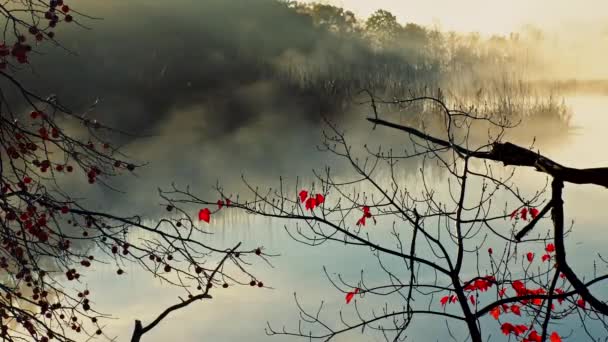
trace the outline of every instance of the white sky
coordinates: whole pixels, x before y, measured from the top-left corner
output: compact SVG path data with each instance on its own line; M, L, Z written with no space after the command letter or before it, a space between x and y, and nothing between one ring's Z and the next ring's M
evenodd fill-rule
M466 31L478 31L482 33L507 33L518 29L524 24L533 24L544 29L562 31L573 27L578 29L583 25L586 30L601 31L605 33L608 29L608 0L603 0L323 0L315 2L329 3L353 10L359 16L367 16L377 9L382 8L390 11L398 17L401 22L412 22L429 25L440 22L442 28L449 30ZM313 2L308 0L304 2Z

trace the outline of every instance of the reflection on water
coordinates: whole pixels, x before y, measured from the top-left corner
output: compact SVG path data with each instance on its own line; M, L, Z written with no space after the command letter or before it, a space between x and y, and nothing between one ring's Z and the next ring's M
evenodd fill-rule
M246 339L250 341L285 340L284 336L272 338L265 335L264 328L269 320L276 329L282 326L297 327L298 312L292 295L296 291L300 301L307 309L314 310L322 300L327 305L324 318L336 317L341 308L351 314L352 307L344 307L343 296L325 278L322 267L326 267L329 273L340 273L344 278L356 282L362 269L366 278L386 277L365 249L341 248L340 244L327 244L313 248L297 243L289 238L283 228L284 222L223 211L210 229L218 233L205 238L224 245L243 240L250 247L263 246L268 250L282 255L272 260L274 268L261 263L256 265L257 275L270 289L239 287L217 290L212 301L196 304L171 316L146 337L146 341L166 341L179 335L184 340L234 341ZM115 268L109 266L87 279L92 292L104 299L99 308L112 313L119 319L106 329L111 336L118 336L118 340L126 340L130 334L135 317L148 322L167 306L178 302L182 292L169 288L136 269L129 270L125 276L119 278L114 275ZM608 97L580 97L566 99L574 111L573 124L581 128L567 138L554 137L548 145L540 139L536 146L544 154L565 165L577 167L608 166L608 155L602 147L608 145L608 116L604 114L608 108ZM566 218L576 221L574 233L568 240L568 252L576 270L590 270L589 259L595 257L595 253L605 251L604 241L608 241L608 229L602 227L608 216L603 204L608 202L608 192L598 187L565 185ZM535 190L546 178L529 169L519 173L517 180L521 188ZM421 320L409 336L413 340L428 341L428 321ZM347 341L369 341L370 338L355 334L348 337ZM457 335L462 335L462 327L454 323L451 327ZM387 230L372 225L366 229L379 232ZM439 338L441 333L433 330L434 337ZM441 319L441 324L432 324L437 328L445 325ZM538 132L542 135L551 135L551 132ZM437 176L437 182L442 182L442 178Z

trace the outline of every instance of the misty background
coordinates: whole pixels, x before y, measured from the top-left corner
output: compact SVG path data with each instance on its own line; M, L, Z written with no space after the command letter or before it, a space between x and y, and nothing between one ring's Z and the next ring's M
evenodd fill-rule
M167 188L174 181L205 198L216 198L212 188L218 180L229 192L243 192L241 174L254 184L275 185L280 175L293 183L298 176L304 183L312 178L311 170L338 163L329 155L317 151L326 117L345 129L353 145L401 146L406 139L390 130L373 131L364 118L371 113L362 88L387 99L442 92L441 96L451 105L506 116L522 124L509 135L511 141L527 145L533 143L555 159L579 167L608 162L605 158L587 156L584 151L602 144L602 127L608 128L601 109L608 106L606 95L608 70L603 60L608 29L600 18L586 21L586 25L552 19L577 12L562 1L538 1L538 22L521 0L502 5L517 13L528 13L520 19L500 23L499 17L512 18L502 10L470 0L455 9L454 2L427 3L347 1L318 4L257 0L92 1L79 1L77 10L102 19L75 18L91 30L68 24L57 30L57 40L66 48L40 46L39 55L32 55L32 67L18 72L18 77L40 94L56 94L63 104L83 113L99 98L98 104L86 115L136 136L107 133L117 147L137 161L149 164L131 175L111 180L124 194L101 187L82 187L87 178L68 180L70 189L87 196L91 207L129 214L138 213L152 219L165 215L156 188ZM366 253L341 250L327 246L311 250L290 240L282 229L283 223L229 216L219 219L217 238L222 244L242 239L283 254L275 261L275 268L264 268L259 272L273 290L245 294L229 288L224 296L176 314L148 337L152 341L163 341L179 331L195 340L236 340L246 335L257 342L271 339L262 332L266 322L293 324L297 316L292 292L302 293L312 308L325 298L332 307L342 306L343 297L323 278L321 265L356 276L361 265L373 274L375 266ZM113 267L90 277L91 287L112 294L102 306L120 318L109 329L123 340L131 332L133 318L150 319L158 310L174 303L178 294L133 268L121 282L113 279ZM575 213L589 231L598 231L601 216L581 200L591 198L602 204L606 195L587 189L571 194ZM391 106L381 109L388 119L419 125L433 117L432 109L421 106L405 110ZM425 324L412 334L425 341ZM606 5L594 2L594 19ZM74 134L87 135L82 127L69 126ZM419 165L413 164L403 169L403 173L414 172ZM589 243L572 247L582 254ZM350 341L368 341L365 337L352 335ZM525 176L522 184L537 185ZM375 12L377 6L385 6L388 11ZM347 173L347 167L334 170Z

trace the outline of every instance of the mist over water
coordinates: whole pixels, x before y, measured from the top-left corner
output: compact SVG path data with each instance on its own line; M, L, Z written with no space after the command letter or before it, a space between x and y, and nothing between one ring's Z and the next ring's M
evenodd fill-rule
M256 267L261 280L272 289L242 288L230 288L218 293L217 298L177 313L149 337L152 341L163 341L179 331L185 339L207 338L230 341L245 338L252 341L266 341L270 339L264 332L267 320L277 329L284 325L292 328L296 327L298 309L295 305L294 294L306 309L314 311L323 300L325 304L325 318L334 323L339 310L344 310L345 317L354 318L352 308L343 304L343 294L337 291L325 277L323 267L331 275L338 273L347 281L356 284L362 272L367 281L383 281L386 276L367 249L348 248L338 243L329 243L316 247L309 247L293 241L286 232L285 228L295 231L293 223L272 219L262 219L225 210L216 216L210 230L215 234L205 237L206 241L228 246L241 240L250 247L263 246L267 252L281 254L272 260L273 268L260 263ZM87 280L100 299L112 292L112 299L102 306L121 319L110 330L123 338L129 336L132 326L131 318L152 319L160 308L175 302L182 293L166 287L136 269L127 269L127 278L113 279L114 267L110 267L105 271L90 276ZM578 96L565 100L573 112L573 124L579 128L574 133L563 136L563 144L558 139L536 145L542 153L565 165L580 167L604 166L607 161L600 148L606 139L603 133L608 126L602 111L608 104L608 97L596 96ZM573 268L585 275L594 270L587 260L597 257L592 253L604 251L603 243L608 237L603 225L608 216L602 208L608 199L605 191L596 187L565 185L566 221L574 220L574 234L566 240ZM449 336L442 320L426 321L423 317L416 321L409 335L416 340L427 340L429 329L433 329L433 336L440 340ZM521 170L516 177L517 185L524 190L534 191L545 182L545 177L531 170ZM364 228L379 240L389 242L389 227L385 222ZM360 309L372 308L374 304L383 305L370 297L358 299ZM439 190L446 179L440 171L428 177ZM345 341L371 341L372 337L356 333L343 337ZM456 336L465 337L464 327L452 322L449 327ZM410 171L404 170L404 186L416 188L416 184L408 182L407 174L416 171L415 166ZM386 132L376 135L352 136L353 140L377 139ZM541 235L551 227L549 222L539 225L537 233ZM303 150L316 155L315 143L311 141ZM221 177L222 182L229 186L241 180ZM397 260L384 260L398 271L401 262ZM510 222L505 222L504 230L509 230ZM502 341L496 334L491 340ZM362 129L352 134L364 134ZM497 243L495 250L501 249Z
M91 114L107 124L142 136L114 136L127 154L149 164L135 176L114 181L125 195L99 188L83 188L77 180L67 186L88 196L92 206L127 214L139 213L151 221L165 215L156 188L187 185L202 198L216 198L213 188L217 181L230 193L247 194L240 176L255 185L276 187L281 176L295 195L297 182L307 188L313 179L312 172L329 165L340 178L352 175L349 166L318 150L327 117L345 131L347 139L360 153L363 144L398 150L411 144L406 136L382 127L375 130L365 119L372 111L359 90L370 87L381 98L406 97L410 90L418 94L436 94L439 86L450 105L507 115L522 123L505 137L510 141L527 146L533 143L542 153L563 164L576 167L607 166L608 155L602 148L606 143L608 97L577 86L578 93L562 102L563 89L550 82L541 86L526 81L547 76L557 69L545 59L512 65L495 58L503 49L527 50L534 41L518 44L508 36L485 40L474 35L441 33L451 38L450 63L443 67L429 44L427 52L408 42L393 49L374 49L352 34L337 35L313 25L312 21L268 0L230 1L223 0L158 2L113 0L106 3L83 1L81 6L105 20L91 23L93 31L64 30L65 46L80 53L74 57L54 49L34 64L45 78L30 74L21 75L44 93L54 93L78 110L84 110L99 97L100 102ZM255 264L256 273L269 289L234 287L220 291L214 299L177 312L145 338L150 341L168 341L180 335L183 340L238 341L272 341L263 331L267 320L275 327L296 327L298 314L293 292L308 310L314 311L322 300L326 303L325 318L336 320L340 309L352 316L352 308L343 305L343 295L328 282L323 272L339 273L354 285L363 272L367 279L382 279L386 276L368 250L347 248L335 242L312 248L293 241L284 229L294 229L292 223L271 219L262 219L228 210L218 213L209 229L213 234L200 238L215 245L229 246L241 240L249 247L263 246L270 253L281 254L272 260L273 268L260 261ZM177 303L184 293L135 268L128 269L125 277L115 278L115 264L83 278L102 303L94 305L118 318L106 331L121 341L129 338L135 318L149 321L167 306ZM567 245L575 270L592 271L589 261L608 239L608 230L602 229L608 215L603 205L608 199L602 188L565 186L567 219L575 220L575 232ZM401 123L438 125L441 121L427 108L400 108L388 106L381 109L382 116ZM412 341L427 341L430 328L438 341L449 337L443 321L421 318L411 332ZM544 183L544 178L529 169L518 174L519 187L532 191ZM397 170L405 186L417 187L411 181L421 165L412 160ZM427 176L439 190L445 187L446 171L431 168ZM367 226L366 230L388 242L389 224ZM343 341L371 341L368 335L350 334ZM452 333L462 338L465 328L453 323ZM423 27L409 26L408 36L423 31ZM475 138L482 142L488 132L478 129ZM359 302L371 308L374 303L367 297ZM429 40L437 32L425 27ZM82 134L82 127L70 127L75 134ZM550 43L537 41L539 51ZM393 260L388 263L397 268L404 266Z

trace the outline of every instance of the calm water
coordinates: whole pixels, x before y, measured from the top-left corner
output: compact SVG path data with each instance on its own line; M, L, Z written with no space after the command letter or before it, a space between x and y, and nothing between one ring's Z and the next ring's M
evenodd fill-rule
M350 313L354 307L344 305L344 296L328 282L323 272L324 265L330 273L340 272L346 279L356 282L362 268L369 279L386 276L378 270L376 261L369 257L369 251L347 249L338 244L311 248L292 241L284 231L283 222L237 216L224 218L213 227L218 233L212 240L227 244L245 239L249 246L264 246L268 251L282 254L272 260L273 268L261 263L256 265L256 273L265 284L274 289L263 289L244 287L233 287L216 291L213 300L195 304L172 315L147 335L145 341L170 341L179 336L179 340L198 341L289 341L285 336L267 337L264 332L267 320L278 330L284 325L288 328L296 328L298 311L294 301L294 292L305 308L314 311L322 300L326 303L324 318L336 318L340 309ZM95 296L101 299L97 309L117 317L105 331L119 341L128 340L136 318L149 322L168 306L177 303L184 293L171 288L132 268L124 277L115 277L114 268L108 267L88 277L88 284ZM608 145L608 114L608 97L590 96L578 96L566 99L574 111L573 124L580 128L569 136L551 140L551 144L539 146L544 154L563 164L581 167L608 166L608 154L603 146ZM576 270L590 270L589 260L601 252L607 252L608 231L605 227L608 217L608 192L598 187L567 185L565 190L567 218L575 220L575 232L568 240L568 251ZM409 335L414 341L443 340L445 323L442 319L421 318ZM536 189L545 178L528 169L517 176L521 187ZM369 341L375 339L354 334L340 340L347 341ZM464 327L452 322L450 328L458 335ZM498 327L492 340L500 340ZM370 303L367 298L357 301L361 304ZM429 328L433 329L433 336L428 335ZM314 154L314 142L309 147ZM605 266L599 273L607 272ZM231 181L222 178L223 183Z

